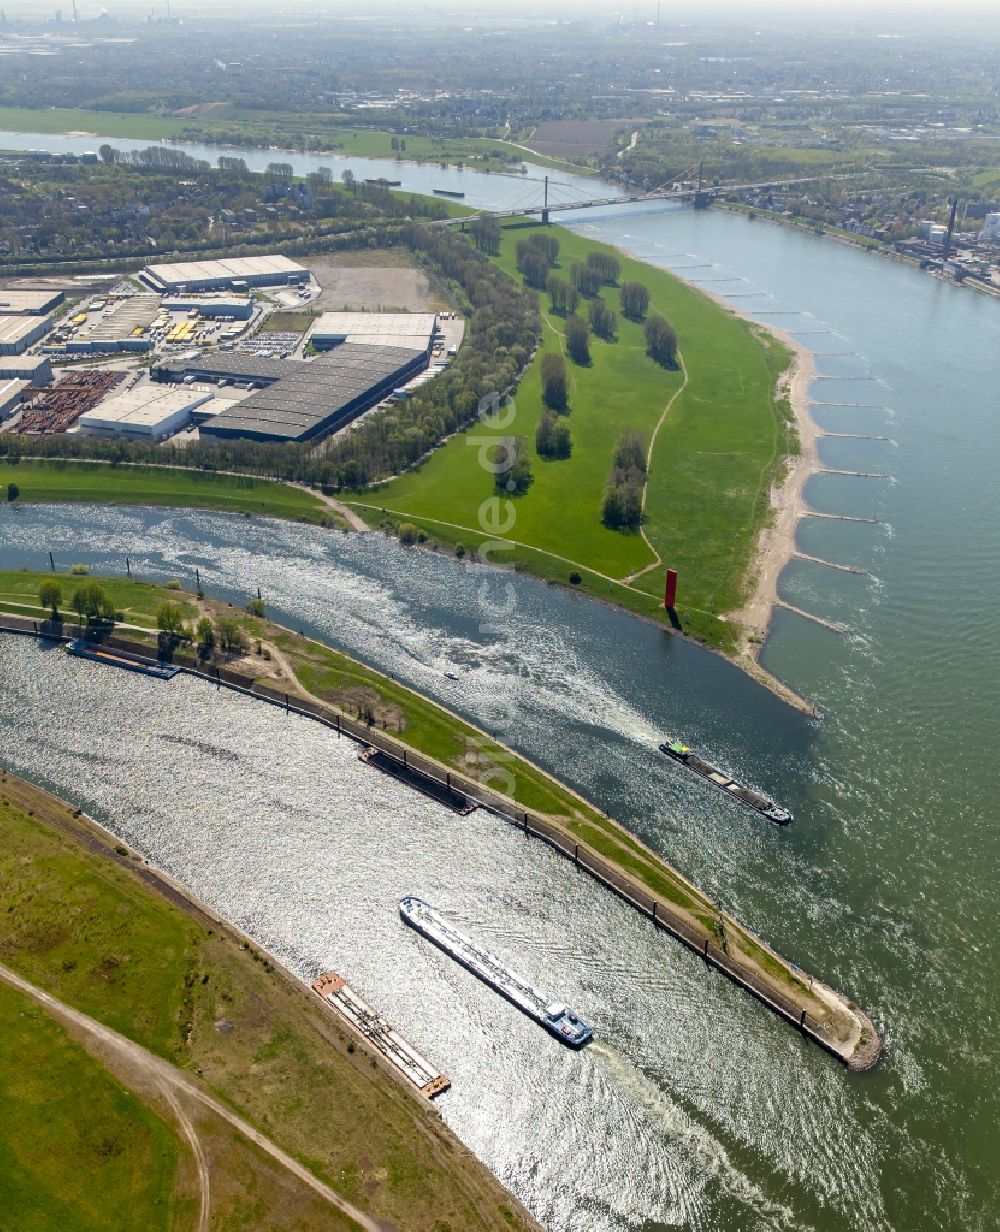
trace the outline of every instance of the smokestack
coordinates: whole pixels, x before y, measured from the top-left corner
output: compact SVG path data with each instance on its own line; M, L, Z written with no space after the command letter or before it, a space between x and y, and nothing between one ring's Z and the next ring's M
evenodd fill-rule
M951 253L953 234L956 221L958 205L958 198L956 194L951 203L951 208L947 232L943 250L943 259L947 262Z

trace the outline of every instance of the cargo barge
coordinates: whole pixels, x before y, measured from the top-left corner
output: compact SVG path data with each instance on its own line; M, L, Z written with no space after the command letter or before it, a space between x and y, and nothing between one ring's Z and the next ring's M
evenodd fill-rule
M443 783L408 763L374 747L366 747L359 751L359 759L415 789L464 816L476 810L477 803L447 783Z
M401 186L401 180L391 180L383 178L367 178L363 181L369 185L388 188Z
M406 896L401 900L399 910L404 921L565 1044L578 1050L591 1041L593 1034L592 1029L564 1004L551 1001L526 981L508 970L499 958L465 937L422 900L413 896Z
M777 825L788 825L794 818L790 811L757 792L744 786L727 774L699 757L687 745L673 739L660 745L661 752L684 765L695 773L720 788L729 798L752 809Z
M172 678L181 671L179 667L128 651L86 641L85 639L73 639L66 648L69 654L120 668L124 670L142 673L166 680Z
M334 1009L370 1044L426 1096L430 1099L448 1090L451 1084L449 1079L441 1073L402 1037L388 1021L364 1000L338 973L330 971L313 981L311 986L320 998Z
M464 191L458 191L435 188L433 189L433 193L440 196L457 199L462 199L466 195Z

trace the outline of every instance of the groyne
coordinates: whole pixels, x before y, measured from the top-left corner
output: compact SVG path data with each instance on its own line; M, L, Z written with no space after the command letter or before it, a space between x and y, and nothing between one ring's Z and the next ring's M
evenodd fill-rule
M853 1001L803 971L716 908L715 933L698 932L670 900L652 893L640 879L602 857L590 844L581 841L551 816L540 816L480 782L413 750L393 736L321 702L286 689L273 679L257 678L225 666L202 663L189 654L176 653L172 661L186 673L220 689L225 688L317 722L364 747L378 751L421 778L420 791L435 783L443 798L458 793L516 827L529 840L539 840L618 897L716 971L725 976L853 1072L874 1068L882 1052L882 1038L872 1019ZM0 616L0 632L66 642L70 637L25 617ZM104 644L134 653L149 654L149 644L108 636ZM827 1007L827 1019L811 1013L790 995L797 986L812 1004ZM740 945L758 951L764 963L749 964L740 954ZM641 846L635 836L608 819L631 844ZM648 856L668 869L659 856L643 847ZM777 968L782 974L768 979L767 967ZM704 898L693 884L683 881L700 900Z

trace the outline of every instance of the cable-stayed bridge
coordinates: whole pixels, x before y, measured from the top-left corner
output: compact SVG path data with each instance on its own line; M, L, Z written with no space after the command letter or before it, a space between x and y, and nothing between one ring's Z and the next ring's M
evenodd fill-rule
M551 214L601 207L661 201L692 202L695 208L708 208L715 197L728 193L751 190L780 189L823 180L842 180L864 176L867 172L853 172L834 175L818 175L754 183L705 186L700 182L696 185L674 180L653 189L608 197L580 198L578 189L546 177L542 183L534 182L522 201L510 207L496 210L485 210L441 220L434 225L464 225L479 218L540 217L543 223L549 222Z

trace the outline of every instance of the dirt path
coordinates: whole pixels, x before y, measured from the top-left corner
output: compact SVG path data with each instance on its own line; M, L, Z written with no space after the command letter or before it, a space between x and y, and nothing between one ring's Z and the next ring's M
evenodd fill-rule
M186 1112L176 1097L171 1087L160 1082L159 1089L163 1097L170 1107L189 1144L196 1163L199 1188L199 1211L196 1232L209 1232L210 1228L211 1193L210 1176L204 1151L196 1130Z
M50 1013L53 1018L82 1035L86 1040L127 1063L145 1076L153 1086L162 1091L177 1114L183 1131L194 1149L201 1187L201 1209L199 1217L199 1232L210 1227L206 1217L209 1188L207 1168L197 1135L186 1116L177 1106L178 1095L201 1103L273 1159L304 1184L367 1232L384 1232L378 1224L345 1200L301 1164L185 1074L140 1045L60 1001L0 963L0 980L30 997Z
M646 476L643 487L641 511L645 514L652 459L657 436L671 409L688 384L689 376L682 354L678 348L677 356L683 375L682 383L668 401L654 429L648 447L646 461ZM623 584L630 584L647 573L662 565L662 558L647 536L644 524L640 521L640 534L653 554L654 560L644 568L622 579Z

